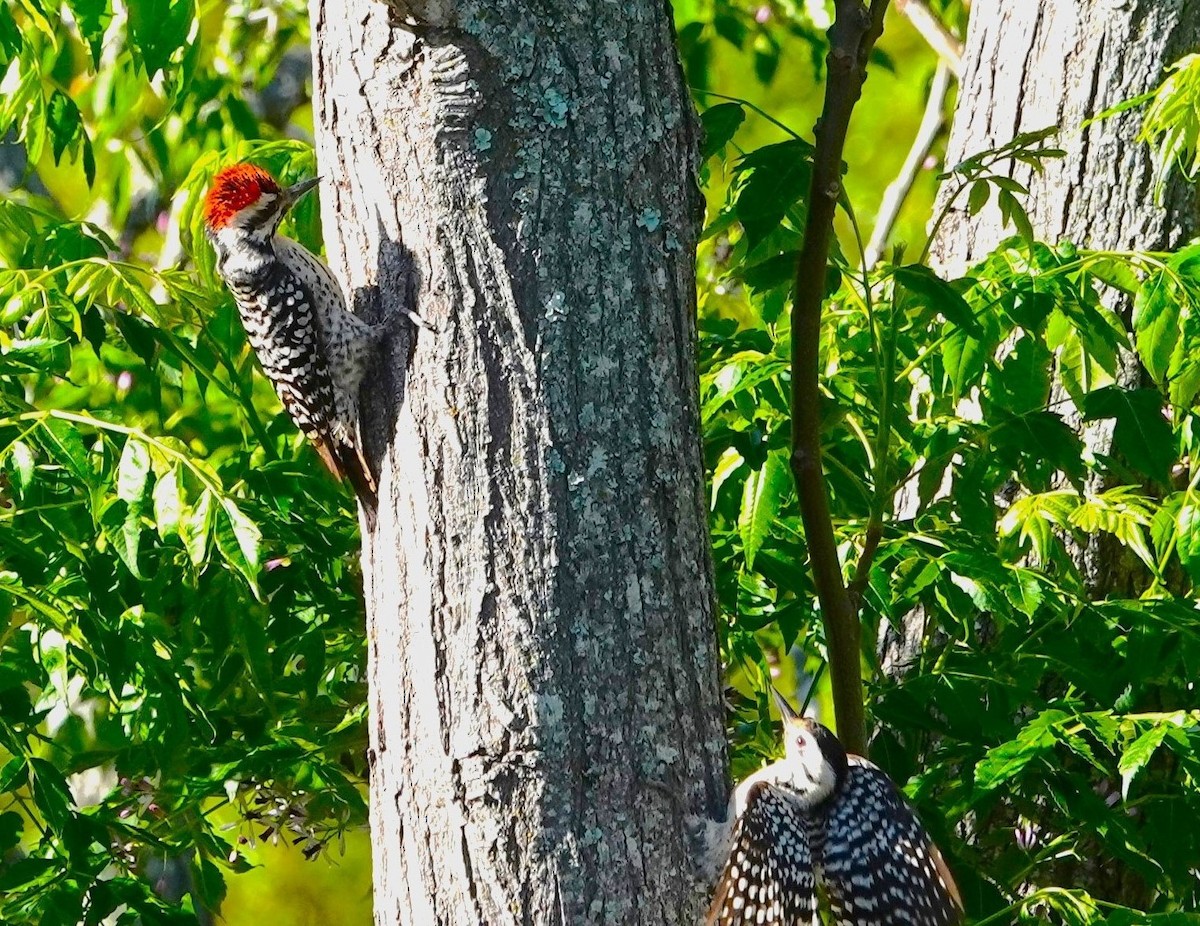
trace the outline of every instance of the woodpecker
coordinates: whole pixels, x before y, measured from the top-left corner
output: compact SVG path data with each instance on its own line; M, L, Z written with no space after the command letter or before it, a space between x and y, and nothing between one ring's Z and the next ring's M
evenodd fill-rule
M369 524L373 523L377 500L375 479L362 453L358 432L358 391L367 366L386 329L372 326L348 311L341 289L326 264L299 244L276 233L282 218L297 200L318 184L315 177L283 189L269 172L251 163L239 163L218 171L206 196L204 215L206 233L216 252L218 271L233 294L250 343L289 416L313 444L325 466L339 479L348 478L363 506Z
M783 718L786 756L753 774L736 789L730 801L731 844L706 921L707 926L805 926L819 922L817 888L829 899L833 922L842 926L956 926L962 921L962 902L953 879L937 847L887 775L864 758L847 753L829 729L800 715L775 691Z

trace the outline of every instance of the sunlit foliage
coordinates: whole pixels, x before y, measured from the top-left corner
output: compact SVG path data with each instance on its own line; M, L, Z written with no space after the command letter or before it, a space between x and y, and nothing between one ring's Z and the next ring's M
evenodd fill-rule
M198 199L218 164L250 156L291 180L313 173L305 11L299 0L246 4L183 0L13 0L0 7L0 185L0 546L0 922L16 924L192 923L222 902L226 876L245 867L251 841L293 843L295 856L320 856L363 820L363 640L356 528L347 496L323 474L258 372L198 228ZM919 116L934 56L893 20L877 55L847 151L849 175L828 287L823 355L827 470L839 540L850 564L873 515L885 523L878 558L862 583L873 754L907 789L959 873L971 916L982 922L1132 923L1199 910L1200 716L1194 709L1200 637L1193 585L1200 577L1198 434L1200 251L1107 254L1035 239L1007 165L1056 157L1053 132L1031 134L946 170L961 206L1000 205L1014 236L960 279L940 279L921 253L935 172L919 179L892 260L864 274L858 248ZM723 652L733 687L734 774L743 775L775 748L765 686L792 661L819 690L824 653L789 468L787 300L803 222L830 4L813 0L676 0L680 50L707 130L702 177L710 209L699 255L701 391ZM1195 63L1186 59L1151 98L1143 134L1160 149L1163 171L1195 168ZM1085 865L1112 872L1146 912L1133 912L1081 891L1074 873ZM1128 589L1099 598L1077 551L1098 541L1107 568L1129 576ZM316 203L297 208L285 230L319 248ZM1116 379L1120 351L1136 351L1147 376L1134 388ZM929 4L950 31L962 35L967 11L959 0ZM898 654L886 629L916 620L921 646ZM1080 422L1108 423L1112 448L1084 444Z

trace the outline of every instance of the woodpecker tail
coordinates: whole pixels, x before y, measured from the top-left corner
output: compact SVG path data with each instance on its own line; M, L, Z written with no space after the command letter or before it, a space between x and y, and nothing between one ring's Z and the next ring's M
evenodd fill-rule
M376 523L378 504L377 488L374 478L366 461L359 448L310 435L312 442L325 466L336 479L349 481L361 505L368 530L373 530Z
M368 465L360 449L356 446L339 445L338 455L342 470L352 485L363 511L367 530L373 531L377 520L378 500L377 485Z

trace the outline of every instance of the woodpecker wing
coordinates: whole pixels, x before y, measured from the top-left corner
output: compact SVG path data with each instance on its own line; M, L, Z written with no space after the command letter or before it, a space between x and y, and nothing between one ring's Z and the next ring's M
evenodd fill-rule
M799 803L782 788L760 781L750 789L745 807L735 826L732 849L722 873L706 920L707 926L810 926L815 906L814 881L806 815Z
M817 874L829 898L837 926L957 926L961 921L961 900L949 870L925 829L887 775L868 761L852 755L847 780L823 820Z
M334 427L337 405L312 296L301 280L280 264L275 264L263 284L250 287L230 282L249 341L285 409L298 427L314 445L322 461L336 478L348 478L371 515L375 506L375 482L357 447L349 447L335 435Z

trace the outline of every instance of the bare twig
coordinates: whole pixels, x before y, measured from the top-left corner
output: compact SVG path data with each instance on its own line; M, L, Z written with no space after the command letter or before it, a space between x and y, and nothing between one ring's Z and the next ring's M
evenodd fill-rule
M925 0L896 0L897 9L906 16L928 44L948 66L957 79L962 77L962 43L949 31L929 8Z
M861 627L845 583L833 528L822 464L819 371L819 347L826 272L834 216L841 189L842 154L853 108L861 95L869 52L882 32L887 0L872 0L869 13L859 0L837 0L835 21L830 29L824 107L816 132L816 146L803 246L798 257L794 287L791 336L792 356L792 470L796 482L812 571L825 628L837 730L842 743L852 752L865 754L866 738L860 651Z
M934 143L945 122L944 103L951 83L949 67L943 62L939 62L932 81L924 114L916 136L900 172L887 188L882 199L877 220L863 258L865 269L872 269L878 261L887 243L899 214Z

